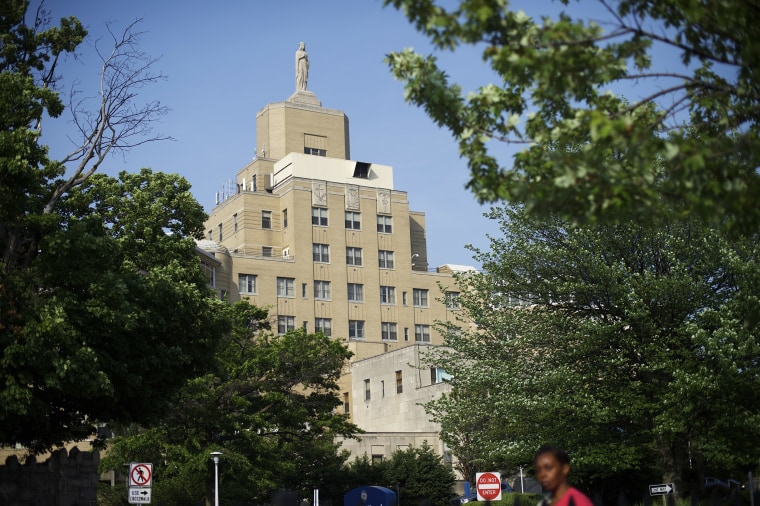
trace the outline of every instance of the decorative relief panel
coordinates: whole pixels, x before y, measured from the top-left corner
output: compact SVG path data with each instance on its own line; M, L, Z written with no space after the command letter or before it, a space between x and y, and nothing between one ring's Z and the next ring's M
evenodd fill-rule
M312 205L319 206L327 206L327 195L326 182L322 181L312 181Z
M360 208L359 187L355 185L346 185L345 198L345 206L346 210L359 210Z
M377 212L383 214L391 214L391 199L390 190L386 189L377 189Z

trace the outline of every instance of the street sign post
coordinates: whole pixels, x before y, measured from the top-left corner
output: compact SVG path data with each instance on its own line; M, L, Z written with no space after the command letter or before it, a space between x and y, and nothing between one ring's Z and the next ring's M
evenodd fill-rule
M476 473L476 485L477 501L497 501L501 499L501 482L500 473L495 472Z
M151 503L151 487L130 487L129 489L128 502L131 504L146 504Z
M675 489L673 483L666 483L668 484L663 484L649 485L650 496L673 494Z

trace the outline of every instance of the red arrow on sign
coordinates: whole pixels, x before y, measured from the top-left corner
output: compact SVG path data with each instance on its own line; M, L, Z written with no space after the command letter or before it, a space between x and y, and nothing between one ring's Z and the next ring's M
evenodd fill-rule
M477 473L476 478L476 490L479 501L491 501L498 500L501 495L501 482L499 473L485 472L487 473Z

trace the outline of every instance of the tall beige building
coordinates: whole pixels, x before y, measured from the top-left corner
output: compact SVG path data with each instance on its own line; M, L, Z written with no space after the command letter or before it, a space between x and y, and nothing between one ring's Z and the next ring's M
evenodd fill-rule
M206 240L200 242L202 262L217 293L232 302L245 299L258 306L271 308L280 334L301 326L346 341L357 361L412 344L442 342L434 327L434 321L452 319L457 309L455 291L444 295L440 287L453 287L452 272L460 267L447 265L432 269L428 265L424 213L410 210L406 192L394 188L392 167L375 163L350 160L349 119L342 111L325 108L312 92L300 89L284 102L270 103L257 113L256 158L238 172L237 176L217 198L217 203L206 224ZM350 373L341 382L346 413L353 408Z

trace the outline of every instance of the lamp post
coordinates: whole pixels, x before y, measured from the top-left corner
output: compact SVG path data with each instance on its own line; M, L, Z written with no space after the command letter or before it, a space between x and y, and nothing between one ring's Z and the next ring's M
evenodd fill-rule
M214 462L215 476L215 488L214 486L215 494L215 501L214 505L219 506L219 492L218 469L218 465L220 458L220 456L224 453L216 451L211 453Z

